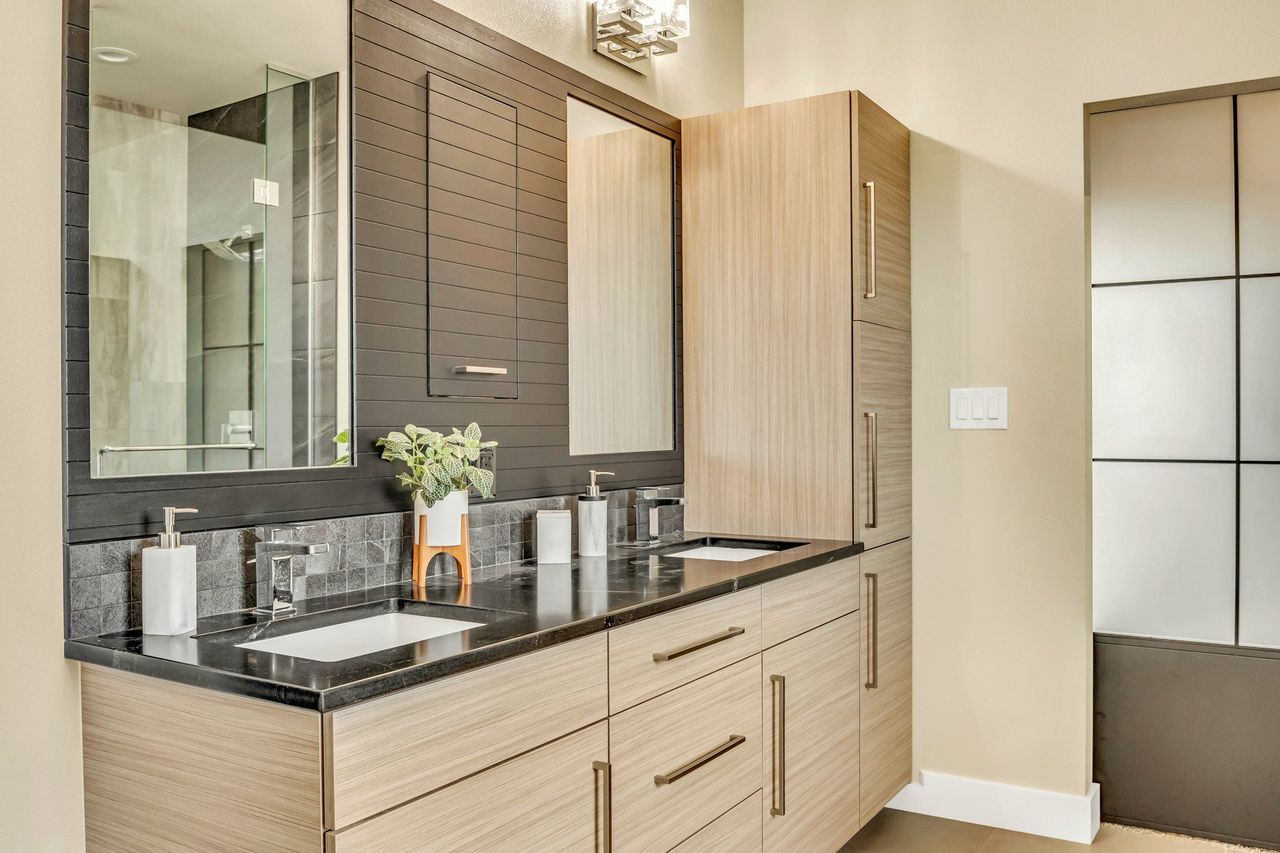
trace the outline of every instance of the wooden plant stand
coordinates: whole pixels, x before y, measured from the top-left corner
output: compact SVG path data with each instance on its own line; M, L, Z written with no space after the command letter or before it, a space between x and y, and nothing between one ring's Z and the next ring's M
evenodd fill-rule
M413 546L412 574L414 589L423 589L426 584L428 567L437 554L446 554L452 557L457 563L460 582L464 585L469 585L471 581L471 573L469 545L469 519L467 514L462 515L460 521L461 530L460 543L453 546L427 546L427 515L418 516L418 529Z

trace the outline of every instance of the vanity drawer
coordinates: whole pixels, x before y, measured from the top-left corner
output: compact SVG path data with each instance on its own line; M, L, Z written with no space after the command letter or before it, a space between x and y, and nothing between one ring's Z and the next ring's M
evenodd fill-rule
M682 608L620 627L609 632L609 695L611 712L615 713L689 682L760 651L760 588L753 588Z
M607 716L607 643L605 634L597 634L325 714L323 718L326 828L341 828L467 776Z
M672 850L672 853L748 853L762 850L762 810L763 794L758 791Z
M586 853L601 849L604 830L598 817L604 813L598 801L607 788L601 767L608 759L608 723L603 721L349 828L326 834L326 853L430 853L465 850L492 853L519 853L523 851L580 851ZM761 816L757 805L757 824Z
M760 659L757 655L610 718L610 747L613 797L612 832L614 852L668 850L734 807L760 787L762 705L760 698Z
M859 609L860 590L859 557L852 557L764 584L762 588L762 647L767 648Z

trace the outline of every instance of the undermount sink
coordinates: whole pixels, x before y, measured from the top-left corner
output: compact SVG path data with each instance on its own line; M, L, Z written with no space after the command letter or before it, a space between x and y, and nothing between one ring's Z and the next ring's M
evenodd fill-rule
M235 645L239 648L326 662L335 662L481 627L484 623L398 612L392 612Z
M771 555L790 548L797 547L803 543L766 540L750 540L725 537L705 537L673 544L662 551L662 556L684 559L693 559L740 562Z

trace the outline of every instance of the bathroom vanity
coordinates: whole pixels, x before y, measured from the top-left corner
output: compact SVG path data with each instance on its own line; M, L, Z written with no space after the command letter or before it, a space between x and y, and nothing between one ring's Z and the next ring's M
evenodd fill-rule
M515 565L505 574L464 587L445 577L415 595L407 584L303 602L298 617L259 623L241 615L204 620L195 638L145 638L135 631L66 643L69 656L82 660L87 838L92 850L249 848L280 851L515 850L836 850L907 782L910 771L910 613L880 591L879 606L864 598L860 544L782 541L775 553L740 561L675 558L673 545L651 552L624 550L562 566ZM344 660L324 661L241 648L246 642L393 611L480 622L478 627Z

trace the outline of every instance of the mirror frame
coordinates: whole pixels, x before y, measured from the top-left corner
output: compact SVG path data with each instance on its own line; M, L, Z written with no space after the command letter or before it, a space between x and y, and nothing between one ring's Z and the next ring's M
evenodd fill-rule
M540 126L556 123L552 101L572 96L661 134L674 143L675 313L675 446L674 450L568 458L567 437L563 446L498 447L498 501L585 492L589 468L607 467L622 474L606 486L614 488L681 483L684 477L680 215L681 136L679 119L485 27L432 0L398 0L397 4L374 2L358 10L347 0L350 40L347 60L348 176L354 376L352 466L160 475L94 480L90 470L88 380L88 110L89 0L64 0L63 267L63 455L65 544L145 536L160 531L163 505L195 505L200 511L185 529L204 530L409 510L409 499L394 480L395 468L380 459L372 441L387 429L381 419L462 425L474 419L487 429L486 414L499 411L466 399L440 401L429 397L424 376L419 396L389 403L360 373L363 354L385 349L412 354L416 349L395 349L380 337L371 272L361 271L360 163L365 123L358 119L363 89L355 84L357 68L390 77L374 66L388 62L401 88L417 72L447 75L463 83L520 87L539 103L530 113ZM524 424L524 409L502 409L506 424ZM510 467L514 485L504 487L504 452L516 460ZM410 329L425 351L428 323ZM498 405L554 407L523 400ZM417 381L412 373L398 378L401 383ZM395 49L380 43L384 33Z

